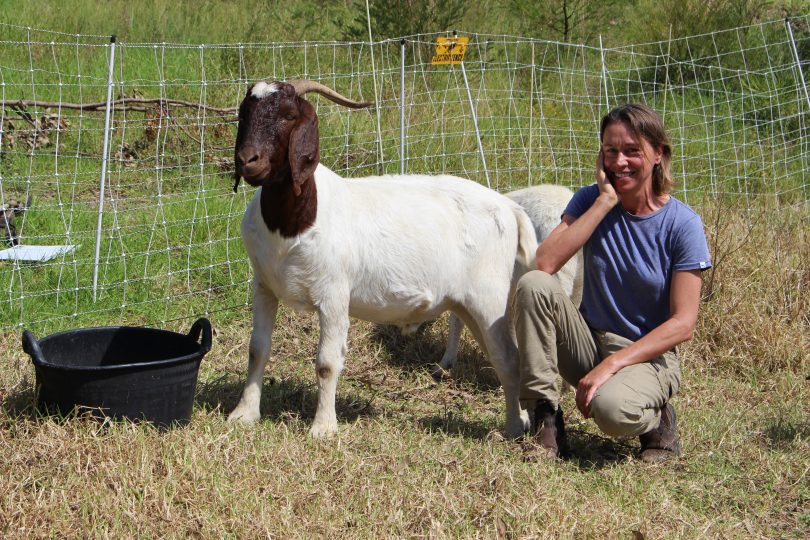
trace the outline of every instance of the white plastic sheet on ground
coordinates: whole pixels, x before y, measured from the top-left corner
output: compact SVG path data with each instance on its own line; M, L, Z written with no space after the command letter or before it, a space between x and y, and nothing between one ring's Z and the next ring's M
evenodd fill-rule
M44 262L52 259L58 256L70 253L78 247L73 245L51 246L37 246L27 245L25 246L16 246L0 251L0 260L15 260Z

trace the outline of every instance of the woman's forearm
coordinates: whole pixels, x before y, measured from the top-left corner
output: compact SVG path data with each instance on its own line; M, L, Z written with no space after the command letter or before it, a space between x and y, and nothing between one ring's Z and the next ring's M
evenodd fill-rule
M649 361L662 355L678 345L691 339L694 326L690 326L675 318L671 318L647 334L627 347L602 360L611 364L611 369L614 373L627 366Z
M566 214L562 222L538 247L536 254L536 263L538 269L551 274L555 273L575 254L583 247L598 225L615 204L600 196L587 211L575 220Z

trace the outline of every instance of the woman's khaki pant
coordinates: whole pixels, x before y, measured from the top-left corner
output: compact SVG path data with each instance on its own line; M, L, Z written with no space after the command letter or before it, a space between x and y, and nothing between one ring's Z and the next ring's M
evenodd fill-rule
M580 379L605 357L629 345L632 341L613 333L591 330L576 307L562 290L557 279L544 272L532 271L523 276L517 286L513 307L519 349L521 386L520 395L522 406L531 412L537 400L545 400L556 407L559 401L557 374L575 388ZM602 431L615 437L641 435L658 426L662 409L680 387L680 369L677 353L673 350L655 359L621 369L598 389L591 403L591 414Z

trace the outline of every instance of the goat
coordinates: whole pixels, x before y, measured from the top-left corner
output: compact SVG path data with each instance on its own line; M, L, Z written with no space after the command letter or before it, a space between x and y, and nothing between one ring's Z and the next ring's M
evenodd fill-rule
M543 184L512 191L504 195L516 202L526 211L533 224L538 244L544 240L560 222L562 214L573 195L571 190L562 186L547 184ZM563 289L577 306L582 299L583 276L582 255L581 250L565 264L555 275L559 280ZM460 339L464 324L457 316L451 314L448 321L448 336L446 349L440 363L434 366L431 372L434 378L442 379L455 363L457 358Z
M9 202L0 206L0 235L5 236L5 240L12 246L19 246L19 238L14 221L16 217L20 217L24 214L25 210L31 206L32 200L30 193L24 205L16 199L9 200Z
M517 279L532 267L536 243L530 219L516 203L473 181L450 176L404 175L344 179L319 162L318 118L312 105L301 96L312 90L343 106L359 108L371 105L350 100L314 81L259 82L250 87L240 105L235 151L235 190L241 179L258 188L243 217L241 231L253 270L253 327L250 342L247 380L239 402L228 418L249 423L259 420L262 377L270 353L273 325L280 299L296 308L318 311L320 335L315 364L318 389L317 409L309 434L317 438L337 433L335 398L338 375L344 367L349 316L382 324L411 325L432 319L450 309L467 324L489 358L503 386L506 403L506 434L517 438L528 428L528 416L519 406L517 349L507 307Z

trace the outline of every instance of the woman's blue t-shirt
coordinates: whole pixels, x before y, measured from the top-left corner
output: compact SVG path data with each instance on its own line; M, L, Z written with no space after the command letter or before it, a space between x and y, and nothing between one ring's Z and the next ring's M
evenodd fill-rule
M619 203L602 220L584 246L584 280L583 297L580 310L587 323L594 329L610 331L635 341L667 320L670 315L670 286L673 271L704 270L712 266L701 219L692 209L672 196L663 207L651 214L640 216L629 214ZM563 212L577 219L590 208L600 193L595 184L578 190Z

